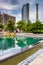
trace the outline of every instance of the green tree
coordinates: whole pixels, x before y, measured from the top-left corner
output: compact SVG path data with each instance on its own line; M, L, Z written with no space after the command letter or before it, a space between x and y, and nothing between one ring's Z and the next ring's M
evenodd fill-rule
M29 20L26 25L26 32L31 32L31 28L32 22Z
M0 28L4 29L2 28L4 27L3 24L0 24Z
M37 33L41 31L41 23L38 19L38 21L34 22L31 27L31 31L34 32L36 32Z
M3 30L4 25L3 27L2 20L2 15L0 11L0 29L1 27Z
M5 28L4 26L5 30L14 31L15 27L14 24L15 23L11 21L13 20L9 20L7 24L6 26L5 24Z
M1 23L2 21L2 17L1 16L2 16L0 11L0 21Z
M17 23L17 28L18 28L23 31L25 31L26 23L26 21L22 20Z

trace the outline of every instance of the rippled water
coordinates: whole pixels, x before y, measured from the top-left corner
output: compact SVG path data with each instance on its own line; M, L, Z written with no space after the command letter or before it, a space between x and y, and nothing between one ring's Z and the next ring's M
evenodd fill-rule
M34 45L38 44L38 43L41 39L34 38L30 38L26 37L28 38L24 37L15 37L17 38L8 37L10 38L0 37L0 55L6 54L12 52L17 52L27 48L28 47L32 47L32 45Z

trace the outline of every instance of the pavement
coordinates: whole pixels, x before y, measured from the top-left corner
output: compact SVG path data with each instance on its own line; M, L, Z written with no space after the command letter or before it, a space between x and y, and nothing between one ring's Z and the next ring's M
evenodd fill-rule
M42 53L36 58L29 64L27 65L43 65L43 53Z
M35 65L42 65L43 65L43 64L41 64L40 64L40 61L39 60L38 58L38 60L34 62L34 60L38 57L42 57L40 55L42 54L43 56L42 52L43 54L43 49L41 49L39 50L33 54L29 57L19 63L18 65L34 65L38 62L39 62L39 64L38 64ZM42 62L43 62L43 61L42 60ZM43 59L43 58L42 58L42 59Z
M38 38L39 38L43 39L43 34L39 34L27 33L16 33L17 37L18 36L24 37L22 36L27 37Z

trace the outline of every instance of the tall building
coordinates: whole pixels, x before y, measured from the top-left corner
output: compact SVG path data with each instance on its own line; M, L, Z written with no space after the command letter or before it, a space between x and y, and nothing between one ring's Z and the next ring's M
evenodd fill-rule
M8 22L8 20L12 20L13 23L14 21L14 25L16 21L16 17L6 14L2 14L2 22L3 24L7 24Z
M29 19L29 4L27 2L26 6L27 18L28 21Z
M38 5L40 4L36 3L36 22L38 19Z
M29 3L28 3L24 5L23 4L22 11L22 20L28 21L29 19Z

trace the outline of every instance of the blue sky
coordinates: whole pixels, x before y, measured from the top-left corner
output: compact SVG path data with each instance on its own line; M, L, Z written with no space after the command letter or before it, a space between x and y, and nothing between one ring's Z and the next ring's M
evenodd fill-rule
M0 0L0 10L2 13L6 13L10 15L16 16L16 22L20 20L21 20L21 12L23 4L30 3L30 19L33 23L35 21L36 17L36 11L35 13L36 9L34 8L36 8L35 4L38 3L39 3L39 20L43 21L43 0Z

